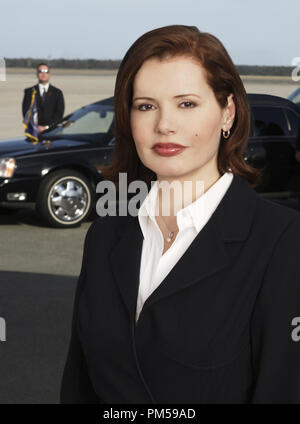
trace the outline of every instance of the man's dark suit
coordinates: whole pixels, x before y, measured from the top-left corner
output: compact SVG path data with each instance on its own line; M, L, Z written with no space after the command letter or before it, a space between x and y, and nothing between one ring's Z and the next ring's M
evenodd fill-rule
M27 88L24 91L24 96L22 104L23 119L30 106L32 95L33 88L37 89L36 100L37 98L38 120L38 125L44 126L51 125L62 118L64 113L64 101L63 94L61 90L55 87L50 84L48 90L46 94L45 101L43 102L40 95L39 88L38 84L33 87Z
M300 279L300 216L298 212L261 198L244 178L235 176L228 190L212 216L171 271L146 301L135 325L135 320L141 251L143 239L137 217L98 217L91 225L86 237L81 271L75 295L71 340L61 387L61 403L300 403L300 340Z

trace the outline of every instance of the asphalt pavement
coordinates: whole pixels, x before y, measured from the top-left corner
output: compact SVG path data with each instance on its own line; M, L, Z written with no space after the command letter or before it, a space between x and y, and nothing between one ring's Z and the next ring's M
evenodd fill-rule
M92 221L87 221L78 228L70 229L47 228L39 219L32 210L21 210L17 211L0 209L0 317L6 326L0 330L0 404L23 404L58 403L61 379L70 337L74 293L81 266L84 238Z

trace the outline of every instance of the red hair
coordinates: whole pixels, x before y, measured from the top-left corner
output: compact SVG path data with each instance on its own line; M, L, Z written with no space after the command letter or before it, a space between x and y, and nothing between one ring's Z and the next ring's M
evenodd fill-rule
M144 34L135 41L125 55L120 65L116 80L114 95L115 123L115 137L116 141L112 164L101 168L103 177L114 182L118 188L119 172L127 172L128 184L135 179L144 180L147 184L156 179L156 174L142 163L137 153L131 131L130 122L130 111L132 103L133 89L133 82L136 74L145 61L154 57L162 59L178 56L183 56L197 60L204 70L207 82L214 92L217 101L222 109L227 106L227 97L232 93L236 108L235 119L230 131L230 137L225 141L221 133L218 157L218 170L223 175L230 167L232 173L246 178L252 186L259 185L261 176L260 171L247 164L243 158L243 154L247 145L250 129L250 108L245 89L237 70L225 48L216 37L206 32L201 32L196 26L172 25L152 30Z

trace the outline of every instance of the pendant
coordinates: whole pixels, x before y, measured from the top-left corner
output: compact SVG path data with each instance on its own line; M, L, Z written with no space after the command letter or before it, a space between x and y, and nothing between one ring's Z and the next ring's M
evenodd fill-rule
M170 242L171 242L172 239L174 235L174 232L170 232L168 238L167 236L167 241Z

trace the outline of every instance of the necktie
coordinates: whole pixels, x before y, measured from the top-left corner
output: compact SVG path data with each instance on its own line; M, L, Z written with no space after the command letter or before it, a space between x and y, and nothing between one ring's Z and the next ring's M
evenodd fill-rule
M44 103L45 102L46 94L46 90L44 87L43 91L44 89L42 96L42 102Z

